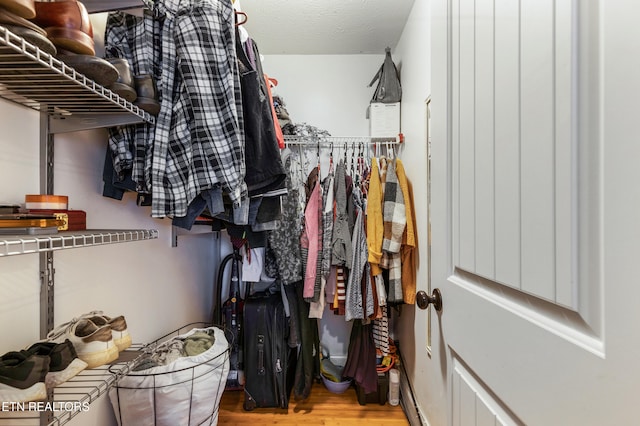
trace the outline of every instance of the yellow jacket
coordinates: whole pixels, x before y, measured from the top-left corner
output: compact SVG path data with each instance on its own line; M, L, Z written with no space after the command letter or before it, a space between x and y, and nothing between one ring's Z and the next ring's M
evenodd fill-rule
M383 273L379 265L382 255L383 231L383 219L382 206L383 198L381 182L378 165L378 160L374 157L371 162L372 166L367 194L366 234L368 250L368 260L371 266L371 272L373 276Z
M415 209L413 202L413 193L411 184L407 179L404 167L400 159L396 157L396 172L405 202L406 220L407 220L401 248L402 272L401 279L403 291L403 298L405 303L410 304L415 304L417 277L417 247Z

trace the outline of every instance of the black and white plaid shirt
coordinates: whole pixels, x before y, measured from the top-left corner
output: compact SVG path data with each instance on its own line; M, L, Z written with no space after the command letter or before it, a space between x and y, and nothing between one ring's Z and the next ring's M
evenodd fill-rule
M202 192L218 187L229 197L235 209L241 211L248 206L248 196L245 182L244 133L243 128L240 83L235 46L235 14L230 0L157 0L150 6L154 19L153 31L152 66L160 63L157 83L161 107L145 158L145 174L152 192L152 217L182 217L186 215L189 204ZM139 39L140 49L149 51L148 35Z

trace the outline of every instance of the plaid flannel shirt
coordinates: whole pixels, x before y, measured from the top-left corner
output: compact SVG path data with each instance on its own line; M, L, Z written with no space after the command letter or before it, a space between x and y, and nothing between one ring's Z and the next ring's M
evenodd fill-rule
M145 8L142 18L119 11L109 13L107 18L104 41L105 45L105 58L125 58L130 66L133 75L150 74L156 82L160 77L161 56L160 47L160 36L162 29L162 21L154 17L152 11ZM131 172L131 177L136 186L135 190L141 194L151 194L150 162L151 150L155 125L147 123L141 123L132 125L120 126L109 128L109 147L112 154L114 170L121 179L127 172Z
M403 296L401 279L402 271L401 256L400 252L404 231L407 223L405 202L395 169L395 161L388 162L385 187L383 209L384 226L383 251L381 262L382 267L389 270L389 291L388 298L389 302L403 302Z
M235 212L248 210L248 195L245 181L244 140L239 73L235 48L235 14L230 0L158 0L153 4L155 16L164 17L162 32L162 76L159 87L162 102L156 125L152 154L151 181L153 202L152 213L154 217L175 216L180 217L186 214L188 206L199 193L220 186L233 204ZM244 221L236 215L235 222L240 224Z

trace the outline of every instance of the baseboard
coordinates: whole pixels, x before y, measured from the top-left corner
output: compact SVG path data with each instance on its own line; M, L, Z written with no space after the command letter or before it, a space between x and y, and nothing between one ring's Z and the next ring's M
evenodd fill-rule
M418 410L413 391L404 366L404 362L400 353L398 351L398 354L400 361L398 368L400 372L400 403L407 418L411 426L425 426L425 423L423 422Z

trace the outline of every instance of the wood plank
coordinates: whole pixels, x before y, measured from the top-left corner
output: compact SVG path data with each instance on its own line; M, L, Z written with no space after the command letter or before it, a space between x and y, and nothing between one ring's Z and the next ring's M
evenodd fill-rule
M254 426L269 425L299 425L303 424L307 426L327 425L347 426L365 424L369 426L408 425L409 423L400 405L392 406L387 403L383 405L376 403L370 403L363 406L358 403L355 387L351 387L343 394L332 394L320 383L314 383L309 399L302 401L290 401L288 409L260 408L249 412L243 410L244 393L240 391L227 391L223 394L220 405L219 420L218 424L233 425L250 425Z

